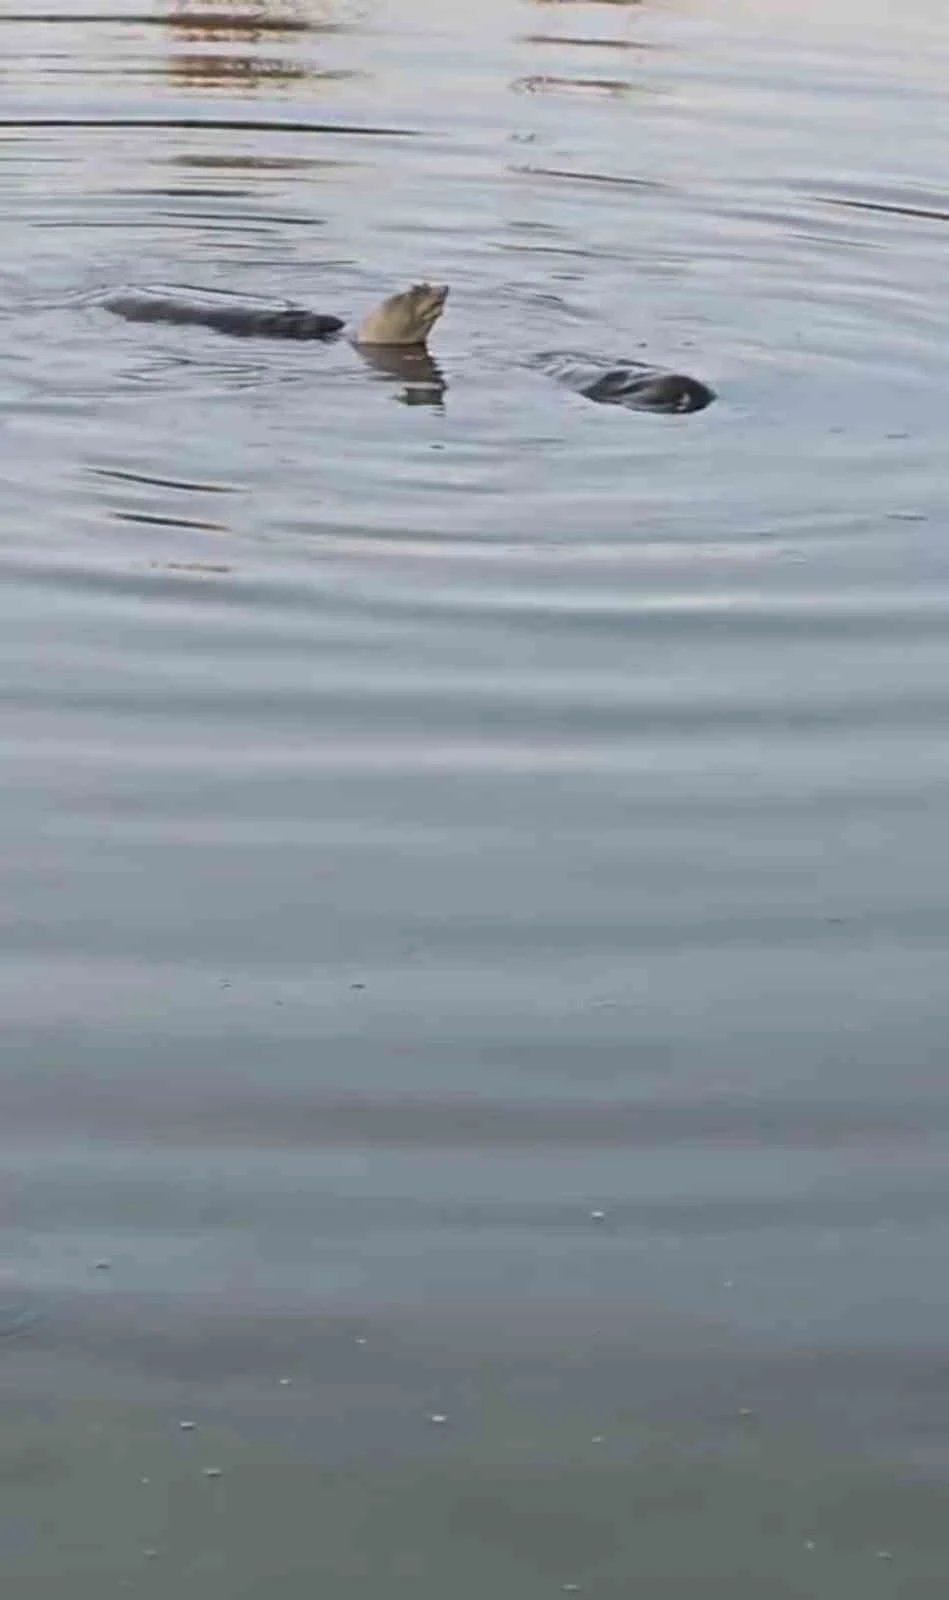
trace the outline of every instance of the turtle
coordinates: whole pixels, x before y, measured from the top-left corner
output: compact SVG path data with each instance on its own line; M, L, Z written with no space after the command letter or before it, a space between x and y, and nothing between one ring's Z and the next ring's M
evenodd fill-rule
M106 310L132 321L198 325L232 336L307 341L328 341L343 337L347 322L338 316L317 312L290 301L272 303L222 291L179 286L149 286L107 292L100 301ZM593 402L664 414L688 413L705 409L717 396L702 380L640 362L547 352L531 358L528 364ZM446 385L426 346L429 335L444 310L450 288L422 282L394 293L369 312L350 337L353 345L374 369L405 379L422 399L440 396Z

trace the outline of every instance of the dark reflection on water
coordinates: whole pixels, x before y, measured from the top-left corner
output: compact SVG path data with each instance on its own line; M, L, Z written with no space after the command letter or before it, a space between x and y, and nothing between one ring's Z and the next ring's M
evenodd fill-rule
M441 404L447 385L443 370L427 351L380 346L367 346L360 349L359 356L373 373L386 380L396 380L401 386L399 396L406 404Z
M872 200L866 199L835 197L826 195L818 195L814 197L820 203L852 209L944 222L949 220L949 211L907 203L887 202L881 199Z
M662 186L652 179L647 179L590 172L560 170L524 163L511 166L511 172L521 172L526 175L550 178L570 182L617 185L621 187L637 189L642 188L654 191Z
M537 33L528 33L521 36L522 43L533 45L546 45L558 47L566 46L581 49L630 50L639 51L649 49L650 45L637 41L602 37L586 37L566 34L562 35Z
M0 21L21 25L96 25L114 27L118 21L137 30L150 27L179 29L189 37L213 36L248 37L256 41L269 34L291 34L334 29L344 24L334 20L316 21L314 14L316 7L302 0L248 0L246 6L227 0L217 7L194 3L194 0L172 0L163 8L140 14L127 13L122 10L84 13L71 10L41 12L9 12L0 17Z
M263 83L286 87L302 80L345 78L353 74L319 70L314 64L288 57L277 58L249 48L282 36L295 40L299 34L333 27L332 10L327 7L327 20L321 25L314 14L317 8L295 0L283 0L264 9L254 0L242 5L232 0L213 11L193 0L175 0L165 21L177 44L203 46L200 51L189 48L175 48L164 67L173 84L178 82L200 88L256 88ZM220 47L241 44L241 51Z
M91 117L58 117L0 118L0 127L59 130L70 128L92 130L113 129L117 130L180 131L207 129L220 132L241 132L301 134L342 134L377 135L387 138L402 138L410 135L412 130L359 125L350 127L313 121L299 122L280 119L264 120L241 117L222 119L212 116L200 117L182 116L164 119L144 115L126 120Z
M514 90L530 94L549 93L619 96L634 92L636 85L622 79L581 77L561 78L551 75L535 74L516 80L511 84Z
M151 20L164 22L176 37L211 42L222 40L242 40L256 42L269 35L294 34L321 31L343 25L332 0L320 5L317 0L265 0L223 0L213 8L200 0L171 0L164 15Z
M0 494L2 758L0 1154L5 1179L0 1338L6 1368L0 1554L3 1594L298 1600L341 1587L363 1600L729 1595L734 1600L927 1600L945 1587L949 1337L946 1035L949 525L944 459L944 7L824 5L331 3L35 5L20 0L0 30L7 57L0 151ZM429 362L331 347L247 346L199 328L121 324L97 303L104 288L185 281L357 318L395 287L423 278L452 284ZM718 403L694 418L656 419L587 404L531 366L550 349L674 365L714 385Z

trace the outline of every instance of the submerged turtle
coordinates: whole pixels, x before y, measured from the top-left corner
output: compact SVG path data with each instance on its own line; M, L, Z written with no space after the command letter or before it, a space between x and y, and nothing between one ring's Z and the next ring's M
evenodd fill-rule
M200 325L232 336L325 341L340 337L346 327L342 318L311 311L292 302L274 303L221 292L181 287L157 287L118 291L103 297L103 307L129 320ZM427 338L444 309L449 287L421 283L394 294L369 313L350 340L371 367L409 383L417 398L437 398L445 389L445 381L427 349ZM592 401L659 413L682 413L702 410L715 398L714 390L692 377L630 360L617 364L604 359L549 353L534 357L529 364Z

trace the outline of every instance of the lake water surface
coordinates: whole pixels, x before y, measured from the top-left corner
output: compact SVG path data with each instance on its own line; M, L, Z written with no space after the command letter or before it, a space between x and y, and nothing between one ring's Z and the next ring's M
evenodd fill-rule
M11 0L0 20L0 527L2 1368L0 1587L6 1596L165 1600L707 1600L935 1600L949 1579L949 1088L945 1060L949 981L949 481L945 472L949 15L940 0L646 0L646 4L428 0ZM346 347L285 346L116 321L95 300L105 287L170 280L292 298L348 316L420 276L453 286L433 344L447 385L440 404L420 404ZM588 404L530 366L545 348L651 359L705 378L720 400L696 417L655 418Z

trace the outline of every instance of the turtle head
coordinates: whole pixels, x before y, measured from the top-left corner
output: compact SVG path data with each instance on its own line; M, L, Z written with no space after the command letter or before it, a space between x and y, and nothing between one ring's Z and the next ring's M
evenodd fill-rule
M356 334L357 344L399 346L424 346L434 325L442 313L448 293L448 286L422 283L392 295L370 313L361 324Z

